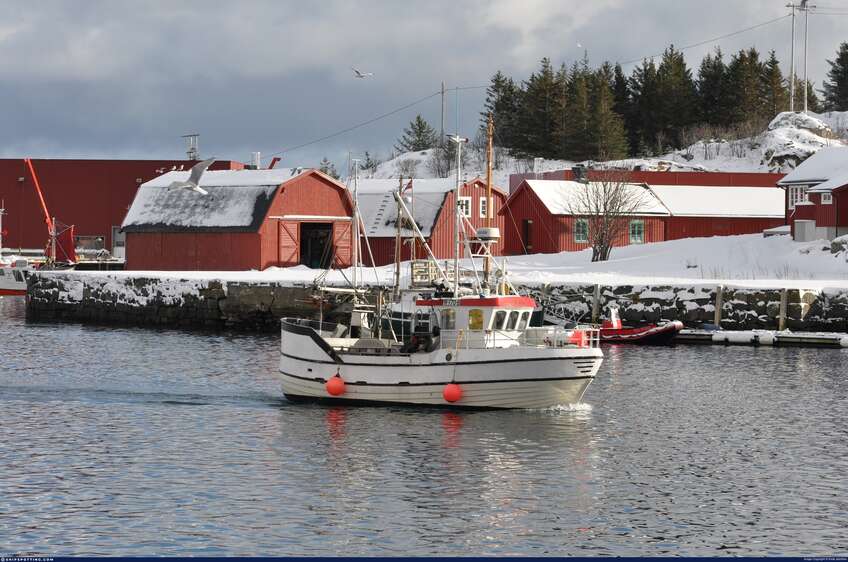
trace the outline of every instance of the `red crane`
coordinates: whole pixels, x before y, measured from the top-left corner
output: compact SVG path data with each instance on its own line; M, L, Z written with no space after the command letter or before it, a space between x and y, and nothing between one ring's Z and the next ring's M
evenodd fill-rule
M50 216L42 190L36 173L31 158L24 158L24 161L32 177L41 206L48 231L48 241L46 251L48 263L52 265L58 261L71 263L75 263L77 259L75 250L74 227L64 225L60 228L57 228L57 221Z

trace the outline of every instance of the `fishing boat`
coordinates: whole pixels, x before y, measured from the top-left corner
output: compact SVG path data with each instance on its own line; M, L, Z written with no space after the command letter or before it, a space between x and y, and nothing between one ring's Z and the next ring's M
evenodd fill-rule
M612 305L609 309L609 318L603 321L600 331L600 337L601 343L631 343L647 345L668 345L683 328L683 323L679 321L673 321L656 324L651 324L635 327L624 327L620 319L618 308Z
M0 296L20 296L26 294L27 283L27 279L33 268L27 260L16 256L3 256L3 218L6 214L6 209L0 206Z
M602 363L598 329L591 326L560 327L556 326L530 327L530 317L537 303L531 297L519 295L506 276L506 267L498 265L491 252L491 245L500 238L497 227L474 228L455 207L454 270L438 262L420 232L399 191L394 194L398 209L398 240L402 223L409 226L428 258L410 262L409 287L400 288L400 263L396 263L396 281L391 301L383 303L383 289L376 290L376 304L364 304L365 290L356 285L361 224L356 201L356 176L354 172L354 223L360 226L354 230L352 287L335 289L348 291L354 299L350 322L335 324L312 319L282 318L280 373L284 395L292 401L311 400L353 403L402 404L478 408L543 408L579 403ZM398 334L392 327L391 313L407 306L410 332ZM457 162L461 162L462 139L456 136L451 139L457 146ZM460 173L458 168L454 201L461 201ZM460 254L472 265L467 269L460 268ZM483 258L482 273L476 269L475 258ZM491 171L486 182L491 187Z

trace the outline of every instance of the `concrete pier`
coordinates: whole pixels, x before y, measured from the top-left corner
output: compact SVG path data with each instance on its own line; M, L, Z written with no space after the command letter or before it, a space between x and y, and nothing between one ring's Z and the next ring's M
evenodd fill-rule
M134 325L221 328L249 331L277 331L279 318L292 315L317 318L321 314L330 320L349 310L343 296L320 304L307 282L203 278L199 273L189 277L136 275L125 272L65 272L37 272L28 281L27 314L30 319ZM617 303L624 324L635 325L678 319L688 328L720 328L726 330L780 330L848 333L848 287L821 289L735 287L727 283L719 285L694 283L690 285L605 285L585 284L516 286L518 290L559 311L563 317L589 323L599 311L602 316L610 303Z

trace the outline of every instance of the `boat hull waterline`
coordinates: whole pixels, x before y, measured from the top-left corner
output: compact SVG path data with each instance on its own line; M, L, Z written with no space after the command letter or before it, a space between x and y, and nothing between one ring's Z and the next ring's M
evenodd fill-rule
M334 351L314 330L301 326L289 326L287 330L284 322L281 352L280 373L284 395L295 400L303 399L404 404L472 408L505 408L538 409L578 403L600 367L603 353L597 348L534 348L440 349L429 352L378 356ZM345 382L344 393L335 397L328 392L326 382L337 373ZM462 391L461 399L449 403L443 395L446 385L458 384Z

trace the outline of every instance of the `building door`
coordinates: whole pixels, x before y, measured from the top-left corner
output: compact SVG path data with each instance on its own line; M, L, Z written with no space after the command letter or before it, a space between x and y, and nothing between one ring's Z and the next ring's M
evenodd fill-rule
M293 266L300 263L299 258L298 231L299 223L295 221L281 221L279 224L279 266L284 267Z
M300 263L314 269L327 269L332 262L333 254L333 248L332 223L301 223L300 254Z

